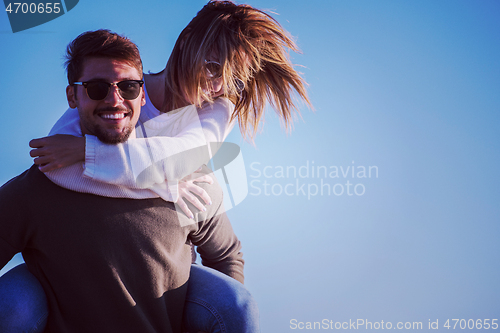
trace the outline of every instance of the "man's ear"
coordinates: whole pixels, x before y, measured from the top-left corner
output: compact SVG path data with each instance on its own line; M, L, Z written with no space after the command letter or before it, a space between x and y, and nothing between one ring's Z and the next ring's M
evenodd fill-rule
M142 92L141 93L141 106L144 106L146 103L144 88L145 87L141 87Z
M74 109L75 108L77 107L75 91L74 86L68 85L66 89L66 93L69 106Z

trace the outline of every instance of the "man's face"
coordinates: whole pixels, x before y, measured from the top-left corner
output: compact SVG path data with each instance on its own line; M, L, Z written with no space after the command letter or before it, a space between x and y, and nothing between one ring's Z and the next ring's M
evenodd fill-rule
M102 100L93 100L88 97L85 86L78 85L76 86L68 86L66 91L69 105L73 108L77 107L79 112L82 134L89 134L97 136L102 142L114 144L126 141L133 130L139 118L141 106L145 104L145 95L142 87L138 97L133 100L127 100L121 97L120 93L116 85L112 85L107 96ZM78 82L99 81L110 83L117 83L126 80L141 80L141 75L136 68L122 61L106 58L90 58L85 60L82 75Z

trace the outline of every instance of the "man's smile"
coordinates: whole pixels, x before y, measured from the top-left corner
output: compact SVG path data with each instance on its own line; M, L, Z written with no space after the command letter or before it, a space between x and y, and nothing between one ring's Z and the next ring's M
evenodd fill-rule
M126 117L128 115L124 113L116 113L114 114L104 114L98 115L102 118L107 119L122 119Z
M122 110L124 109L116 110L105 110L101 109L95 111L95 115L106 121L118 121L122 120L126 118L131 118L133 114L134 113L130 110Z

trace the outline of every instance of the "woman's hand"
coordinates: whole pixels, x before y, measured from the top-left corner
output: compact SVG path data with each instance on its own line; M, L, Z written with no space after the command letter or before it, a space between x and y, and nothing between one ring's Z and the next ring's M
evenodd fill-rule
M179 197L175 204L190 218L193 219L194 217L186 202L189 202L196 207L199 211L206 211L205 205L203 205L199 199L200 198L204 201L206 205L211 205L211 198L204 189L194 183L198 183L205 182L203 183L213 184L213 179L209 175L197 172L200 170L199 168L196 172L186 177L179 181L178 186Z
M55 134L57 135L30 140L29 146L36 149L30 150L30 156L35 158L34 163L39 166L40 171L45 172L51 171L63 167L71 165L76 163L85 161L85 138L69 135Z

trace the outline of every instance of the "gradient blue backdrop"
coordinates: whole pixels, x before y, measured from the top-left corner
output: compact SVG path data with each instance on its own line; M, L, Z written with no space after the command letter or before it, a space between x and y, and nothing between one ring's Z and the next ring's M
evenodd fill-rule
M284 133L276 117L269 112L262 133L256 138L256 148L242 140L236 128L229 139L241 145L249 183L249 197L228 213L243 244L246 261L246 284L260 304L262 332L293 332L290 321L311 322L326 319L341 322L360 319L376 322L422 322L426 332L430 321L439 320L440 330L447 319L500 319L500 223L498 166L500 161L500 1L340 1L248 0L251 5L276 12L275 18L294 35L303 53L291 55L307 79L315 113L304 107L291 135ZM45 135L67 106L65 96L66 81L62 57L67 43L83 31L105 28L127 35L139 45L146 71L161 71L179 33L202 6L205 1L109 1L81 0L73 10L49 23L13 35L5 12L0 13L1 114L0 131L0 183L4 183L30 166L28 141ZM339 172L339 178L312 176L312 166L324 166L329 170L377 166L378 173L367 179ZM346 189L342 195L320 193L308 198L307 191L323 185ZM303 174L309 164L309 175L280 178L279 169L303 168ZM358 185L358 195L347 195L347 182ZM264 181L269 184L265 194Z

